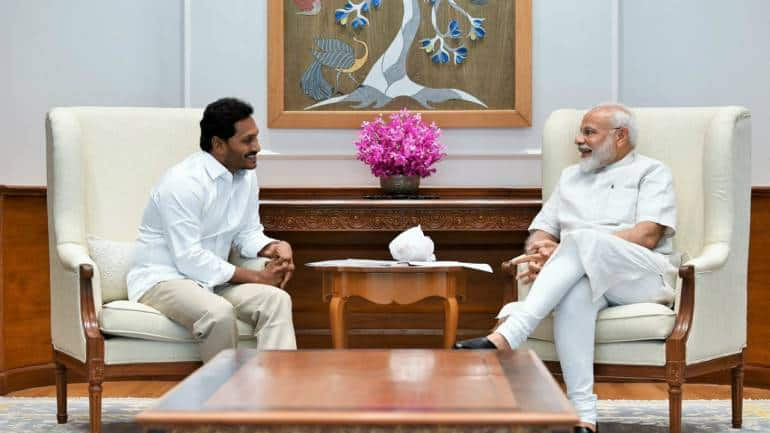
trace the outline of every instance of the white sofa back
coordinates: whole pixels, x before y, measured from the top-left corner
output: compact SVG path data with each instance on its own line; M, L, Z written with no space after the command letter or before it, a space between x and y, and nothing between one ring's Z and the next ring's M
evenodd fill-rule
M732 169L750 166L750 117L747 109L740 107L694 107L690 108L633 108L639 132L636 148L639 153L662 161L672 169L677 199L678 228L674 247L686 257L698 257L708 243L730 243L731 231L736 230L735 251L744 251L748 241L750 174L744 169ZM563 109L553 112L545 123L543 141L543 198L547 198L554 188L562 170L579 160L574 139L586 110ZM722 164L723 160L732 160L730 164ZM742 205L735 207L734 202Z
M114 241L132 241L136 239L138 226L152 188L167 169L199 149L199 122L203 112L199 109L83 107L52 108L48 118L48 187L52 253L63 248L88 250L87 238L91 236ZM97 308L104 302L126 298L125 286L118 278L106 279L102 274L96 284ZM114 259L121 256L121 252L106 252L114 267L109 270L112 276L125 271L121 266L127 264Z

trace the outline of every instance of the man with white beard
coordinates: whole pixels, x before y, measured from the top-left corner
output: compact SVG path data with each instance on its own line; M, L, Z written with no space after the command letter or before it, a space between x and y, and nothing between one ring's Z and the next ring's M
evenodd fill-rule
M643 302L653 302L670 305L674 298L674 291L665 281L677 271L669 262L676 220L675 198L670 170L660 162L636 153L634 149L637 132L632 112L620 104L603 104L590 109L584 117L575 140L582 161L563 170L556 188L528 229L531 234L525 245L525 253L511 260L511 265L526 263L526 270L516 275L520 282L533 284L525 300L507 304L500 311L496 328L487 336L455 343L455 349L487 349L510 350L519 346L547 315L554 311L554 342L560 361L569 398L580 416L581 422L574 432L596 432L596 397L593 393L593 363L596 318L599 311L609 306Z

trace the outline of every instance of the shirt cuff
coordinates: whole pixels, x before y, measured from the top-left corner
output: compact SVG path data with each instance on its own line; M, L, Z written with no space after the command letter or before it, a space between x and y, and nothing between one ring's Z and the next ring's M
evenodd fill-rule
M534 223L529 226L528 231L531 233L537 230L543 231L553 236L558 239L560 239L560 234L558 230L554 227L547 225Z
M646 221L655 223L660 225L664 227L664 232L663 236L667 237L674 236L676 232L676 230L672 224L668 224L665 222L661 221L661 219L650 216L641 216L637 218L638 222Z
M221 268L221 272L217 275L216 279L210 282L210 286L215 287L224 284L228 282L233 278L236 268L236 266L228 262L223 261Z
M267 245L273 242L276 242L277 240L265 236L258 240L250 242L242 247L239 253L244 258L254 258L258 257L258 253L264 249Z

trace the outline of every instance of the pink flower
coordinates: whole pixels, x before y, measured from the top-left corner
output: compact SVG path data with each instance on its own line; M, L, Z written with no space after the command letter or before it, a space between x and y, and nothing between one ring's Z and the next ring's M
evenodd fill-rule
M355 143L357 150L357 159L369 165L373 174L377 177L399 175L427 177L437 170L431 166L445 156L445 146L438 142L441 131L433 122L429 125L422 121L421 113L411 113L405 108L400 111L390 115L390 123L385 123L381 114L372 122L363 122L358 139Z

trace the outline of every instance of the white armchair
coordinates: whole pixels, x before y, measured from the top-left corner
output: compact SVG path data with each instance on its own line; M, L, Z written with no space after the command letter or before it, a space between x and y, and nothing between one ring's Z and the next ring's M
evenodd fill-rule
M599 314L596 333L595 368L597 377L658 381L666 381L669 386L670 432L681 433L681 386L687 378L719 370L732 369L732 422L735 427L741 426L743 370L743 351L746 345L747 323L747 278L750 196L750 113L742 107L715 107L711 108L634 108L639 128L637 151L668 164L673 173L678 215L675 250L683 255L679 274L676 302L673 310L657 304L637 304L607 308ZM562 169L578 161L574 140L585 111L566 109L553 112L545 124L543 142L543 200L547 199L557 182ZM531 335L525 346L534 349L555 373L559 373L558 359L553 342L553 324L549 317ZM523 299L529 290L529 286L519 285L519 299Z
M125 276L138 226L151 189L165 170L198 149L200 109L74 107L52 109L47 118L47 147L51 312L51 328L57 384L57 420L66 423L66 387L68 370L80 371L89 382L91 432L100 432L102 381L106 379L182 378L201 365L197 344L186 329L149 307L127 300ZM238 321L240 344L248 347L256 344L251 325ZM258 268L263 265L262 260L252 260L246 266Z

